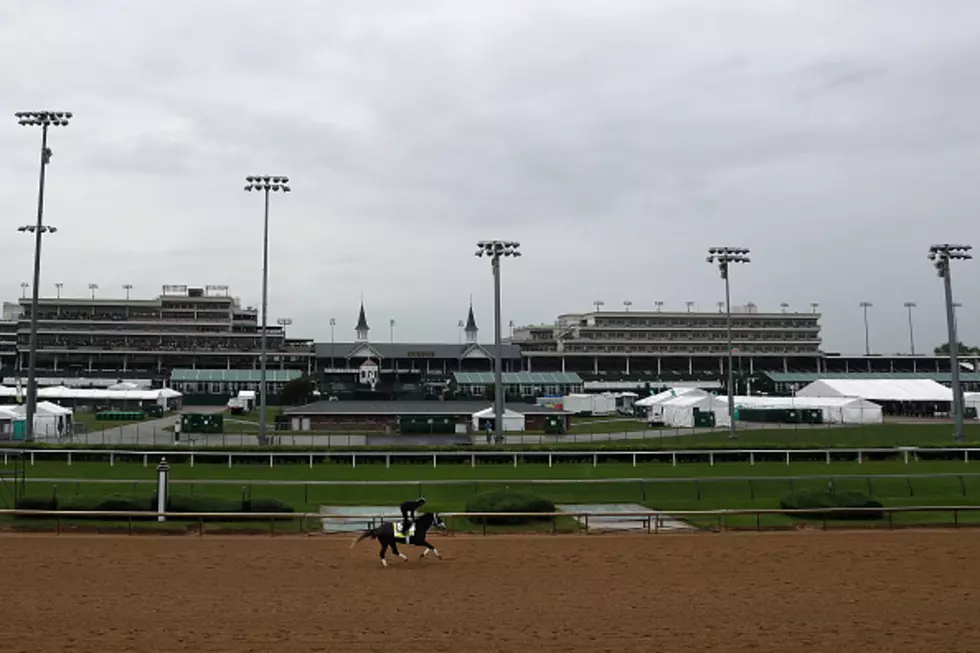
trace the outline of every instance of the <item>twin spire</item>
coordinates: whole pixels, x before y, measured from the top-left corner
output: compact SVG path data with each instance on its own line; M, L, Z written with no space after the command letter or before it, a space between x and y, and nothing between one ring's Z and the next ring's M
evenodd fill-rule
M368 342L370 328L367 321L362 296L357 323L355 329L358 342ZM464 330L467 343L477 343L478 329L473 311L472 298L471 296L467 319Z

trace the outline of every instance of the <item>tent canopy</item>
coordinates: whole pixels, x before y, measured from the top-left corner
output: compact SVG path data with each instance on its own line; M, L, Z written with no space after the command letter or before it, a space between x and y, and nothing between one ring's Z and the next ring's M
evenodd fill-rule
M952 390L932 380L917 379L913 380L881 379L854 380L832 379L823 379L811 383L797 392L797 397L854 397L876 401L909 402L952 402Z
M854 397L804 397L736 396L734 400L737 408L764 409L818 409L822 411L824 423L847 423L858 424L879 423L883 421L882 409L879 405L865 399Z
M677 397L689 394L695 394L699 396L704 396L709 393L693 387L675 387L659 393L645 397L634 402L634 406L647 407L662 404Z

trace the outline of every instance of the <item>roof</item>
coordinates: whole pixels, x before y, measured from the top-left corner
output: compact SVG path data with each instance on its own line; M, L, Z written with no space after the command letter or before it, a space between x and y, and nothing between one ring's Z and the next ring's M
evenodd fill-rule
M171 382L259 382L261 378L261 370L219 370L197 369L174 369L171 374ZM273 383L290 381L302 376L302 372L298 370L269 369L266 373L266 381Z
M912 373L793 373L764 372L763 374L776 383L807 383L819 380L829 379L856 380L930 380L942 383L951 383L951 373L930 373L926 372ZM980 373L974 372L961 372L959 375L962 382L980 382Z
M583 384L582 380L577 373L546 372L542 373L530 372L517 372L513 373L502 373L502 383L509 385L540 385L563 384ZM483 385L495 383L495 374L490 372L477 372L473 373L463 372L454 372L453 377L456 384L464 384Z
M473 311L472 302L469 307L468 317L466 321L465 330L467 332L474 332L478 331Z
M868 400L856 397L802 397L750 396L735 396L735 403L737 407L754 408L824 408L830 407L837 408L856 406L866 409L876 409L880 410L880 406Z
M796 395L803 397L857 397L874 401L907 401L952 402L952 390L932 380L923 379L907 380L883 379L857 380L823 379L814 382L801 389Z
M367 324L365 313L363 301L360 306L359 315L355 330L359 332L362 331L368 331L369 329L368 322Z
M343 359L357 350L367 345L385 359L428 359L439 360L443 359L458 360L464 353L474 346L473 343L462 344L446 343L396 343L374 342L337 342L332 344L328 342L314 344L315 357L319 359ZM520 348L516 345L502 345L501 352L503 358L517 360L521 358ZM495 350L494 345L480 344L479 346L493 356Z
M290 415L472 415L487 408L490 402L484 401L321 401L298 407L287 408L284 412ZM523 414L564 414L564 411L533 404L505 404L505 410Z

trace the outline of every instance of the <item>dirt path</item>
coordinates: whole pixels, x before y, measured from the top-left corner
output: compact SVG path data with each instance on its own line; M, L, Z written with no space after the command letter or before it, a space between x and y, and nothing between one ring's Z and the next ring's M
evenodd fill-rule
M226 651L434 651L616 651L859 651L863 652L980 651L976 607L980 594L980 540L974 532L811 533L648 536L543 536L438 538L445 560L392 560L391 568L381 569L373 541L350 550L348 537L147 537L0 535L0 586L5 606L0 648L7 652Z

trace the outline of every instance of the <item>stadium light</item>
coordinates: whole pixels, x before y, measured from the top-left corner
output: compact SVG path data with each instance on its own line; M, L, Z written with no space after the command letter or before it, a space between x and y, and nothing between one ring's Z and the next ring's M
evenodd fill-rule
M869 326L868 315L868 309L873 307L872 302L862 301L859 305L863 310L864 327L865 335L865 349L867 357L871 355Z
M27 295L27 289L29 288L30 284L26 282L21 282L20 287L21 285L22 291L22 299L26 299Z
M334 367L334 356L335 336L336 318L330 318L329 323L331 335L331 348L330 353L331 365L331 369L335 368Z
M61 292L64 284L60 282L54 284L56 288L56 296L60 301L61 296Z
M624 305L625 311L628 312L630 311L630 307L632 306L633 302L629 300L625 300L623 303Z
M787 309L788 309L790 305L785 302L781 302L780 305L781 311L783 314L787 313Z
M817 302L811 302L810 304L812 311L813 315L817 313L819 308L819 303Z
M964 438L963 427L963 396L959 374L957 325L952 290L950 262L954 260L972 260L972 246L968 245L940 244L929 247L928 259L933 262L938 274L944 280L945 301L949 346L955 427L954 439L961 442Z
M394 318L389 319L390 339L390 343L393 344L394 342L394 331L396 324L396 322Z
M728 409L730 422L729 431L729 438L733 440L737 439L734 398L735 389L734 385L733 346L729 270L730 264L747 264L751 262L749 256L750 250L746 248L722 247L712 247L706 260L710 264L717 265L721 276L725 283L725 304L727 339L728 385Z
M688 301L684 303L686 303L687 311L689 313L691 313L694 306L695 306L695 302L693 301Z
M520 243L513 241L490 240L477 242L476 257L490 257L494 282L494 340L495 344L494 359L494 378L495 382L494 405L494 416L495 439L499 444L505 441L503 425L504 407L504 390L502 380L502 349L501 326L500 258L505 257L518 257L522 255L519 250Z
M600 300L596 299L593 303L597 312L601 311L601 309L604 305L604 300Z
M914 335L913 318L912 314L913 310L918 305L914 302L905 302L903 306L907 309L908 315L908 321L910 344L910 355L915 356L915 346Z
M35 238L29 345L29 356L25 414L26 430L25 438L29 441L34 440L34 417L37 399L36 376L37 339L37 319L39 298L40 274L42 236L46 233L55 233L58 229L43 225L43 216L46 175L46 168L52 158L53 152L48 146L48 131L49 127L67 126L74 115L70 112L38 111L14 113L20 126L36 126L41 128L40 166L36 221L34 225L17 228L21 232L28 232L34 234Z
M130 293L134 285L126 283L128 284L123 284L122 287L124 289L126 296L126 301L130 300Z
M89 283L88 286L91 292L91 296L92 300L95 300L96 296L96 291L99 287L98 284L94 283Z
M661 312L664 305L664 302L659 300L654 302L656 309L657 312Z
M289 178L284 176L272 176L255 175L246 177L245 191L250 192L254 191L264 193L264 218L263 241L261 320L260 384L260 406L259 443L263 445L267 443L267 366L268 348L267 337L268 269L269 215L270 193L275 192L289 193L292 189L289 185Z

